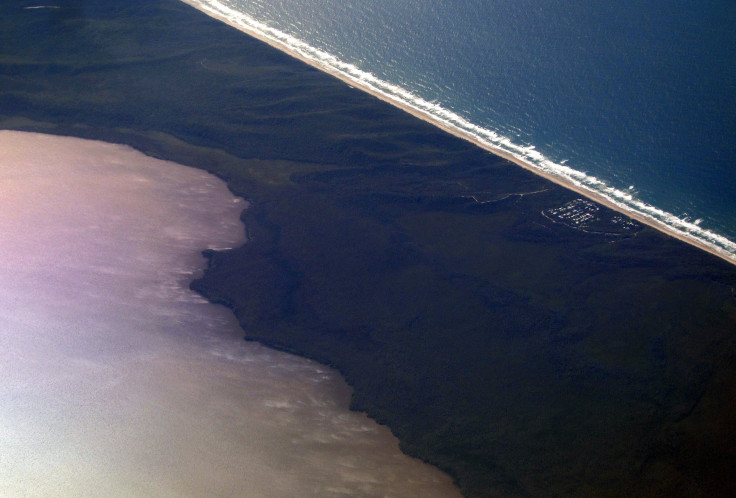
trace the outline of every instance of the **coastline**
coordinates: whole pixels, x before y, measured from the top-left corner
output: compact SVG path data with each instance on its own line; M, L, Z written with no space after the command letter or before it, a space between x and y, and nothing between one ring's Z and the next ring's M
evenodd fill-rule
M710 497L735 487L731 387L736 385L734 266L652 228L638 224L625 236L575 229L544 214L578 199L578 194L438 128L310 66L178 0L134 0L124 15L113 1L101 0L95 18L82 11L67 12L78 31L38 30L38 15L23 11L2 21L9 39L35 41L10 46L0 120L3 127L126 144L151 156L203 169L227 181L231 192L252 202L240 218L247 228L249 243L230 250L207 252L208 270L189 286L208 300L231 308L240 325L238 337L335 367L352 388L351 408L390 428L405 452L449 473L466 496L606 495L614 487L623 494L673 497L690 488ZM601 206L602 218L621 218ZM162 31L161 18L171 20Z
M15 436L3 440L1 496L210 496L229 496L235 488L257 496L327 496L338 485L349 495L372 495L460 497L448 474L399 452L398 442L387 427L349 410L350 389L335 371L305 359L243 341L239 324L229 310L206 301L188 287L191 280L206 269L200 250L224 251L246 243L240 214L247 204L227 189L225 182L202 169L153 158L129 146L67 136L0 130L0 182L3 186L0 249L0 273L6 282L0 295L3 389L8 395L0 409L5 428ZM38 461L59 471L42 477L34 475ZM360 461L358 477L343 464L351 458ZM290 478L286 478L272 460L289 467ZM86 470L76 473L70 459ZM109 445L112 431L118 438ZM32 451L45 444L47 451Z
M191 0L179 0L191 7L240 31L322 72L330 75L350 86L358 89L454 136L471 143L488 152L504 159L530 172L626 216L676 239L702 250L736 266L736 258L717 249L697 239L689 237L684 233L674 230L666 224L647 216L626 209L599 193L582 187L553 174L542 171L507 151L484 142L464 131L432 118L428 114L375 90L367 85L349 78L343 74L304 56L286 45L235 22L225 16L206 8L199 2Z

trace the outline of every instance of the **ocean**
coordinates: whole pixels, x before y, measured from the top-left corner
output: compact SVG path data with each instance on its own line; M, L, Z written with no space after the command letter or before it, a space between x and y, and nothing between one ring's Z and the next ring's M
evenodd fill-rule
M185 0L203 10L286 47L331 72L335 72L394 101L421 111L426 118L448 126L491 147L503 150L539 170L595 194L602 195L622 209L661 224L680 235L705 244L728 259L736 260L736 32L736 4L720 0L702 2L538 0L403 0Z

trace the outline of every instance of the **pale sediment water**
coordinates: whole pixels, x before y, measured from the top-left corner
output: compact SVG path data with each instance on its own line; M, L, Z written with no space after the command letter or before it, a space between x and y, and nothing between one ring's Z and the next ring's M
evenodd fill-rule
M658 5L556 0L548 3L510 1L457 3L443 0L406 2L311 0L268 2L257 0L182 0L350 82L482 146L507 155L535 171L570 186L621 211L736 263L736 183L731 172L736 153L732 140L736 107L732 89L734 35L728 20L736 17L736 10L724 2L665 11Z
M232 196L221 181L202 171L147 157L127 147L64 137L0 131L0 337L0 496L457 496L449 478L434 468L401 454L395 437L364 415L348 411L349 389L334 371L309 361L246 342L230 311L209 303L188 289L188 282L205 267L200 250L243 244L243 227L238 218L246 203Z

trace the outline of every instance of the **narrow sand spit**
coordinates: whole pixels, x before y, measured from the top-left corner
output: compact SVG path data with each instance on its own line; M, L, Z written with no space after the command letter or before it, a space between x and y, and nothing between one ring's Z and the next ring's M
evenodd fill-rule
M659 231L714 255L736 266L736 259L732 252L707 244L685 231L677 231L667 224L660 221L656 218L637 213L623 207L602 194L576 184L560 176L543 171L504 149L488 144L469 133L433 118L432 116L397 99L391 98L367 85L346 76L342 73L301 54L287 45L256 30L237 22L232 18L198 0L180 0L192 7L241 31L315 68L334 76L349 85L356 87L365 92L447 132L457 137L470 142L483 149L507 160L531 172L609 208L649 226ZM696 225L689 227L697 230ZM726 242L732 247L732 242ZM228 8L220 4L223 9Z

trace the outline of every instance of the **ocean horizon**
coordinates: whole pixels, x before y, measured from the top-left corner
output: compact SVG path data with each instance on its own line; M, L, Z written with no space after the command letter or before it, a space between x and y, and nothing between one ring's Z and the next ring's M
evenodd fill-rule
M731 174L736 154L733 137L736 108L733 87L736 65L732 56L736 41L730 20L736 19L736 9L723 2L664 11L657 5L591 3L583 5L557 0L539 5L527 2L469 2L459 6L447 1L389 3L373 1L298 0L277 3L254 0L182 0L203 11L307 61L316 66L452 132L643 221L736 263L736 176Z

